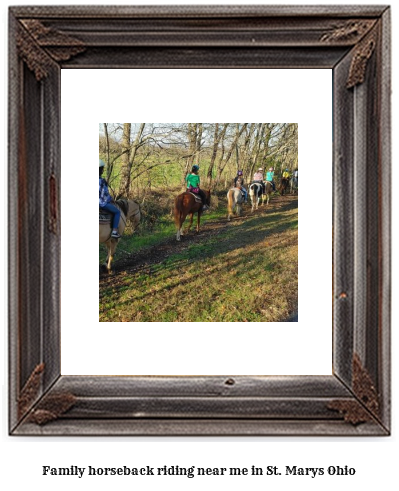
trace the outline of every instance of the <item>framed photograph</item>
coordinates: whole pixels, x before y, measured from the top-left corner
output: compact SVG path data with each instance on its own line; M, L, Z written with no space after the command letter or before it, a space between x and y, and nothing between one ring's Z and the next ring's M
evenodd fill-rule
M390 434L390 270L391 266L390 209L391 205L390 158L390 7L389 6L263 6L197 7L191 6L11 7L9 11L9 222L17 225L9 231L9 431L11 435L299 435L381 436ZM208 341L220 363L219 375L198 368L193 376L182 364L182 373L172 376L147 369L116 375L64 375L61 369L61 328L62 312L61 263L65 255L79 255L79 251L61 249L61 201L64 217L70 213L68 192L61 192L62 147L61 72L77 71L88 76L93 69L110 71L209 70L244 70L251 74L261 70L327 70L332 77L332 158L321 163L331 178L323 180L317 192L332 196L332 305L316 321L332 336L331 373L324 375L269 374L267 367L252 375L229 372L226 353L211 332ZM167 335L160 350L148 345L147 359L156 358L159 363L175 355ZM257 359L262 367L262 343L252 341ZM310 271L318 268L313 262L305 265ZM311 302L306 314L313 316ZM309 356L299 346L300 356ZM286 335L286 352L291 349ZM322 252L330 258L330 248ZM242 349L250 350L243 340ZM235 357L241 356L237 345ZM76 350L80 341L75 335ZM318 351L317 341L311 349ZM80 118L80 105L75 118ZM241 338L250 336L246 330Z

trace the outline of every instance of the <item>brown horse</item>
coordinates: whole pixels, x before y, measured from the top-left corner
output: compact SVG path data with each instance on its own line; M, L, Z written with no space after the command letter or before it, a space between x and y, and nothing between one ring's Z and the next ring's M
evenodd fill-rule
M176 240L180 241L183 234L183 224L188 214L190 214L190 222L186 232L187 233L189 232L193 222L194 213L198 213L197 230L198 234L200 227L200 219L202 212L203 205L202 202L198 202L193 194L189 192L184 192L176 197L175 202L174 213L177 232ZM206 198L206 204L210 207L210 201L211 191L204 191Z
M279 191L282 196L283 196L288 189L289 185L289 179L285 178L282 178L280 182Z

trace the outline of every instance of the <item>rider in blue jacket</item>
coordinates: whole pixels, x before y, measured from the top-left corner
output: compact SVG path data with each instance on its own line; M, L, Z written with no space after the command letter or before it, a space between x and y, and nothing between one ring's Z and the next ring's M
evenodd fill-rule
M236 187L240 189L244 197L244 200L246 204L248 201L248 193L245 187L244 186L245 184L242 170L237 171L237 175L234 180L234 187Z
M100 208L113 214L113 218L111 238L118 239L121 237L118 232L118 228L121 214L120 210L113 204L114 202L109 192L108 185L106 181L102 176L105 167L105 163L99 158L99 208Z

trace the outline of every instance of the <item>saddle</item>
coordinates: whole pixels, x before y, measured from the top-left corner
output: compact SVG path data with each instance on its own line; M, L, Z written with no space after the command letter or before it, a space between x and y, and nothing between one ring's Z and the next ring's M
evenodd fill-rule
M264 186L262 181L252 181L250 185L251 187L254 184L256 184L260 186L259 190L258 188L258 193L262 194L263 192Z
M194 200L198 203L202 203L202 200L200 196L195 194L196 193L193 193L189 191L186 192L186 193L191 195L196 199Z
M99 208L99 224L103 224L112 223L113 219L113 214L101 208ZM128 207L126 199L119 199L113 204L118 207L122 213L126 216L127 214L127 207Z
M99 211L99 222L100 224L111 223L113 219L113 214L106 211L100 208Z

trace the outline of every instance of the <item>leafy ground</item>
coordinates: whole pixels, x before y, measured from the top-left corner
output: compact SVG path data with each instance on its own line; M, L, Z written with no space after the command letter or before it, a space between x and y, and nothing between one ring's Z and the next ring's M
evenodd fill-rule
M291 321L296 319L298 287L298 213L296 196L275 196L268 207L251 213L249 206L242 216L227 222L225 208L222 202L218 210L202 218L203 225L199 234L192 232L179 243L175 240L174 227L170 220L162 223L160 227L152 231L150 238L142 233L119 243L119 258L115 261L114 275L100 275L100 321L130 322L177 321L254 322Z

